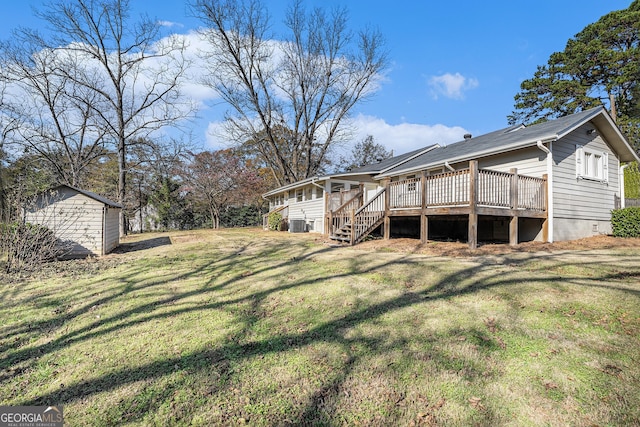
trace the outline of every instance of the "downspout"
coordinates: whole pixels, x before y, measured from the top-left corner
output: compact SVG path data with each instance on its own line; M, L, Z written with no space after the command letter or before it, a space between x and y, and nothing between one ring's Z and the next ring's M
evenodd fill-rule
M547 173L547 184L548 198L547 214L548 220L548 242L551 243L554 241L554 235L553 231L554 227L554 218L553 187L553 159L551 150L543 144L542 140L538 140L536 146L541 150L546 153ZM549 141L550 147L553 141Z
M625 199L625 192L624 173L624 169L626 169L629 165L630 164L626 164L619 167L619 176L620 198L620 208L624 210L626 202Z
M322 189L323 189L323 193L325 191L325 187L321 185L316 183L317 178L313 178L315 179L312 179L311 184L316 186Z
M456 171L455 168L454 168L450 165L448 161L446 161L445 160L444 165L449 171L454 172Z
M323 189L323 193L322 198L323 196L322 207L322 229L323 227L322 234L326 234L325 225L326 227L326 222L325 218L327 217L327 204L326 202L327 198L326 193L326 189L325 187L321 185L316 183L317 179L313 178L311 182L311 184L322 189Z

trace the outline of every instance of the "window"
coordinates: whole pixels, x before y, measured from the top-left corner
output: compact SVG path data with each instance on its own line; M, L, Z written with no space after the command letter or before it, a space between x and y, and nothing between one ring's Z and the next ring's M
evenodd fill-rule
M303 200L303 191L302 189L298 189L297 191L296 189L296 201L298 202L302 202Z
M588 149L580 145L576 145L576 177L579 179L584 179L595 180L603 182L608 182L608 153L604 152L600 152Z
M344 184L342 183L332 183L331 186L331 191L332 193L337 192L339 192L344 189Z
M416 182L414 181L409 183L408 184L407 191L411 192L415 192L416 190ZM415 175L408 175L406 179L408 180L413 179L415 179Z

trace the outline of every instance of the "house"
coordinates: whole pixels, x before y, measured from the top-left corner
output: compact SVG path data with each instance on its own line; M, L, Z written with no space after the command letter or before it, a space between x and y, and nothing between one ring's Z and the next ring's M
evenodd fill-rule
M70 248L63 258L79 258L94 255L99 256L107 254L119 245L119 217L122 206L108 199L91 192L65 185L61 185L40 195L34 204L25 210L25 221L46 226L51 230L61 242L70 243Z
M444 146L435 145L344 173L315 177L273 190L263 195L270 202L270 212L280 211L289 220L291 231L316 231L337 239L356 243L377 229L387 238L395 236L415 236L424 241L431 239L465 239L473 249L479 241L502 241L514 244L524 241L560 241L611 233L611 210L624 205L623 163L640 160L605 109L599 107L531 126L513 126L475 137L468 135L460 142Z

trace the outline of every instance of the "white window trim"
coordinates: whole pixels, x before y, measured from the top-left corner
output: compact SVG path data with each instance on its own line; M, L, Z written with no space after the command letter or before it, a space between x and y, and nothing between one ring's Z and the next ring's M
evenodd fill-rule
M576 178L581 179L600 182L604 183L608 183L609 179L608 162L608 153L589 149L585 149L585 147L581 145L576 145ZM588 161L593 166L590 174L587 173ZM596 171L597 164L595 159L599 157L600 159L600 165Z
M417 182L407 183L407 191L410 192L416 192L417 190ZM409 180L410 179L415 179L416 177L416 175L408 175L405 179Z

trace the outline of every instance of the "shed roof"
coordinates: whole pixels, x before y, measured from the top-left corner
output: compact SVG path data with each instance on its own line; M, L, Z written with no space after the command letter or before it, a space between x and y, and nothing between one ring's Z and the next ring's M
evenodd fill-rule
M107 198L90 191L63 184L51 189L52 192L61 188L67 188L93 199L110 207L118 208L122 208L122 205Z

